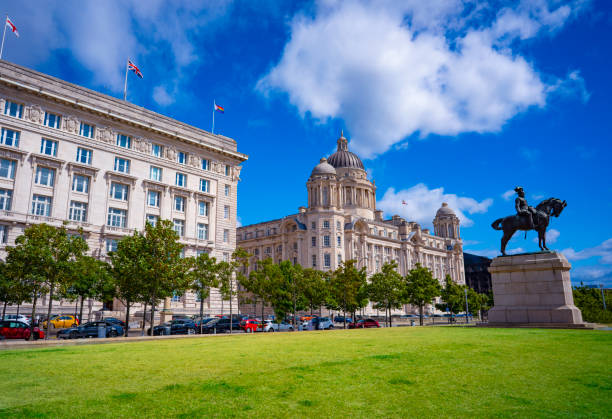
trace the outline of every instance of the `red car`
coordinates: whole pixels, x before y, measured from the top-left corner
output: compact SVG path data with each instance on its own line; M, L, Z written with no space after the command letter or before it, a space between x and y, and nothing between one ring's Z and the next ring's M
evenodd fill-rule
M25 323L17 321L0 321L0 336L6 339L24 339L28 340L30 336L31 331L30 326ZM34 339L44 339L44 332L35 326L34 329Z
M367 318L369 319L362 319L356 322L352 322L347 326L351 329L358 328L379 328L380 326L378 322L372 319Z
M242 320L240 323L240 327L243 331L247 333L251 333L256 332L258 328L259 330L261 327L260 323L258 320L254 319L245 319L247 320Z

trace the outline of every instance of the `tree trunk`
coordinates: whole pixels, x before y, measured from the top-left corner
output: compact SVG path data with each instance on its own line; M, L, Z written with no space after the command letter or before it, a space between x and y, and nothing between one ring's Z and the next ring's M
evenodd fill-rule
M81 296L81 300L80 307L79 315L78 320L79 318L79 324L82 324L83 322L82 318L83 312L84 298L85 297Z
M36 310L36 305L38 296L36 290L33 297L32 314L31 312L32 318L30 324L30 335L29 340L34 340L34 330ZM45 337L46 339L46 334Z
M4 319L6 312L7 302L5 301L3 305L3 308L2 319Z
M346 329L346 312L347 311L343 310L343 321L344 329Z
M155 300L153 300L151 307L151 319L150 324L151 332L151 336L154 336L154 324L155 306Z
M262 312L261 321L261 330L263 333L264 329L263 327L264 325L264 318L265 306L265 302L263 298L262 299L261 303L262 305L261 314Z
M126 325L124 335L126 338L128 337L129 327L130 307L131 305L130 302L131 301L126 301L126 319L125 321Z
M17 310L16 314L19 315L20 313L19 314L20 310L20 303L18 303L17 306Z
M389 326L391 329L392 325L392 320L391 311L391 307L389 304Z
M143 336L145 335L146 323L146 312L147 304L145 301L144 305L143 318L143 322L141 330L141 335Z
M203 328L203 308L204 300L202 297L202 291L200 291L200 325L199 329L200 334L202 334Z
M423 326L423 314L424 306L425 305L421 304L419 306L419 322L420 326Z
M47 316L47 321L45 333L45 340L49 339L48 338L48 334L50 325L50 321L52 309L52 305L53 299L52 300L53 294L53 285L51 285L49 291L49 300Z

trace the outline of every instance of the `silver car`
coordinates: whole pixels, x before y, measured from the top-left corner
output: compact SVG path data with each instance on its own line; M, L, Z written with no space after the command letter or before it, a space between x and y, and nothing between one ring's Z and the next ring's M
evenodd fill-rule
M265 320L264 323L264 332L286 331L292 331L294 330L292 325L286 322L276 323L271 320Z

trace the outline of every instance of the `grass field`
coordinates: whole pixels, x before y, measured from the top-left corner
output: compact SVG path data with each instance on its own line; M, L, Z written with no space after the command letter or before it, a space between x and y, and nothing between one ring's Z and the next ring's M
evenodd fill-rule
M261 334L68 347L0 352L0 417L171 417L186 418L209 417L514 417L612 417L612 332L593 331L429 327L296 333Z

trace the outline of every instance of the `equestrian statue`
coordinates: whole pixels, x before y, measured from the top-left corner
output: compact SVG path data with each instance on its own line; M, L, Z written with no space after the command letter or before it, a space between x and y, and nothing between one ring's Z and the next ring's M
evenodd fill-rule
M503 230L504 234L501 240L501 251L502 255L506 255L505 250L508 242L517 230L522 230L526 232L530 230L535 230L538 234L538 245L542 251L549 250L546 246L546 230L549 224L550 216L558 217L567 205L566 202L556 198L549 198L543 201L534 208L528 205L523 188L519 186L514 189L518 196L515 201L515 207L517 214L495 220L492 224L492 228L496 230Z

